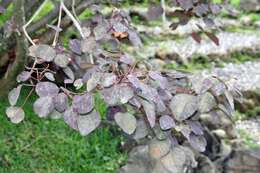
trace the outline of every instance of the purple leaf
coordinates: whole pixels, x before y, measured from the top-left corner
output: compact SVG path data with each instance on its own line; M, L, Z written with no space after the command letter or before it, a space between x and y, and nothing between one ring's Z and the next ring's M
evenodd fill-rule
M63 112L68 108L68 97L67 95L63 93L59 93L59 94L55 96L53 102L54 100L54 104L55 108L57 111L62 113Z
M123 107L121 106L112 106L108 107L106 112L106 116L109 121L113 121L116 113L120 112L124 112L125 111Z
M93 53L97 47L97 45L96 41L94 37L89 37L85 39L81 42L81 50L86 53Z
M210 9L213 14L216 14L220 12L221 10L221 6L217 4L211 3L210 4Z
M115 85L110 88L105 89L102 91L102 95L104 99L104 100L107 104L111 106L124 104L128 102L134 95L132 88L125 84L117 84L119 85Z
M96 112L94 111L87 115L83 116L78 116L77 119L78 128L81 135L85 136L89 134L93 131L99 126L101 122L100 115Z
M71 50L75 53L79 55L81 55L81 46L80 41L76 39L73 39L69 41L69 46Z
M70 127L75 130L78 130L78 126L77 119L79 115L75 112L71 109L73 108L70 108L66 110L64 114L64 122L70 126L68 127Z
M31 75L31 73L27 71L24 71L18 75L16 81L17 79L17 82L21 83L19 82L24 82L30 79Z
M145 100L141 99L141 103L146 114L146 116L151 127L153 128L155 126L156 118L155 105L152 103Z
M175 126L175 122L173 118L168 115L164 115L162 116L161 116L159 120L160 126L162 130L168 130L174 127Z
M195 135L203 135L203 128L199 122L197 121L188 121L188 123L192 131Z
M4 7L0 5L0 14L5 12L5 8Z
M207 4L201 4L197 5L194 9L194 13L195 11L196 15L200 16L200 17L208 13L209 12L209 8Z
M43 117L47 117L54 109L53 98L49 96L44 96L46 97L41 97L36 100L33 105L34 112L40 117L43 118Z
M127 32L128 28L123 24L119 22L113 24L113 28L115 31L116 32L123 32L121 33L126 32Z
M131 30L128 31L129 37L129 39L132 45L136 47L141 47L142 46L142 42L139 36L135 31Z
M54 59L56 55L56 50L55 52L54 48L50 47L49 45L41 44L39 45L34 45L29 48L29 55L36 58L40 58L45 61L48 62L54 61L52 60Z
M101 81L100 79L99 84L103 87L109 87L115 83L117 78L115 74L113 73L103 73L101 76Z
M74 96L73 99L72 103L73 111L75 111L79 113L80 114L86 114L93 110L94 106L94 100L93 96L89 93L87 93L81 96L77 96L79 95Z
M155 71L150 71L149 73L149 77L156 81L162 89L164 89L168 88L169 84L167 78L163 77L160 73L161 72Z
M133 98L129 100L129 103L134 106L138 108L138 110L141 106L141 103L139 102L137 98L133 97Z
M126 54L122 55L120 58L120 62L122 62L129 65L133 65L134 64L134 60L130 55Z
M54 60L55 64L62 68L63 68L67 67L70 62L71 59L70 59L69 55L65 54L58 54L55 58Z
M154 20L158 18L162 15L164 11L162 7L158 5L157 6L153 5L154 6L150 6L147 13L147 17L151 20Z
M188 10L192 8L193 6L193 1L191 0L178 0L179 3L182 9L183 7L184 10Z
M198 151L200 152L204 152L206 148L207 143L206 139L202 136L198 136L192 133L189 135L189 136L188 140L192 147Z
M50 96L55 96L59 93L59 89L57 85L53 83L49 82L39 82L38 84L37 82L36 88L36 90L35 88L37 94L39 94L37 95L41 97Z

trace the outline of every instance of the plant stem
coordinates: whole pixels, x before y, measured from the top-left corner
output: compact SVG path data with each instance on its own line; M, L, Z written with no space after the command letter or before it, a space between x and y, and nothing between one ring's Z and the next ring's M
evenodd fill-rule
M33 21L35 18L36 17L37 17L45 5L48 1L49 0L44 0L44 1L34 14L26 24L22 27L23 29L23 31L26 37L30 42L33 46L34 45L36 44L33 42L26 29Z

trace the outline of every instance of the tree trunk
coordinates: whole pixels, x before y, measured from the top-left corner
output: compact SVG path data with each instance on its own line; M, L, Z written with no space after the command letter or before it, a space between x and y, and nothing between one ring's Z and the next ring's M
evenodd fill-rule
M0 92L0 96L5 96L10 88L15 86L16 82L16 78L19 73L23 70L26 60L27 43L26 39L23 34L19 33L15 33L16 46L15 47L13 55L14 55L14 60L12 64L9 64L9 66L5 75L5 76L0 79L0 88L1 88ZM20 29L25 23L25 19L24 4L24 0L14 0L13 4L15 13L14 18L15 22L18 26Z

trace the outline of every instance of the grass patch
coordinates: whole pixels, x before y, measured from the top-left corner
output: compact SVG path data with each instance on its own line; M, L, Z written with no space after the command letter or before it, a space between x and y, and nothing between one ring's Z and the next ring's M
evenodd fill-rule
M118 146L123 139L119 136L115 136L110 130L106 128L97 130L87 137L80 136L79 133L71 129L61 120L44 120L39 118L33 113L32 104L36 97L34 95L24 107L26 114L26 118L20 125L15 125L9 122L5 115L5 109L8 104L6 100L1 99L0 104L0 120L1 124L0 135L0 173L37 173L74 173L115 173L121 164L124 163L127 157L126 153L120 153L118 150ZM28 91L23 91L20 103L20 105L28 93Z

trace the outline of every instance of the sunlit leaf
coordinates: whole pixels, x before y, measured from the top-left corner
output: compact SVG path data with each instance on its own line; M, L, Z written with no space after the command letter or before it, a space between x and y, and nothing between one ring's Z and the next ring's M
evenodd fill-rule
M17 124L21 122L21 120L22 122L25 116L25 114L22 108L20 107L16 107L10 106L12 107L8 107L6 110L7 117L10 118L10 121L15 124Z
M29 78L30 80L31 74L31 73L27 71L24 71L18 75L16 80L18 81L16 82L24 82L28 80Z
M49 117L53 119L61 119L63 116L63 114L58 111L54 109L50 114Z
M178 95L174 96L170 103L170 108L173 114L176 119L176 120L180 121L185 120L192 116L197 110L198 109L197 98L196 96L185 94L176 94Z
M89 134L93 131L100 125L101 121L100 116L97 112L94 111L89 114L82 116L78 116L77 119L78 128L81 135L85 136Z
M119 105L127 103L134 95L132 88L127 85L123 84L118 84L120 85L115 85L110 88L105 89L102 91L102 95L104 99L104 100L107 104L112 106L115 105Z
M39 44L41 45L34 45L29 48L29 55L36 58L40 58L47 62L52 62L56 55L56 52L51 46L43 44Z
M76 80L75 80L73 84L76 89L78 90L83 87L84 83L83 83L82 79L78 79Z
M131 114L129 113L123 113L119 112L115 114L115 121L122 130L126 133L130 135L133 134L136 128L137 124L136 118Z
M54 82L55 80L55 78L53 74L54 73L46 72L44 75L47 79Z
M73 70L72 72L71 68L67 67L62 69L64 70L63 71L66 75L67 77L68 75L69 79L71 79L73 81L75 80L75 76ZM72 82L72 83L73 83L74 82Z
M210 111L215 107L217 106L217 103L215 98L211 93L207 92L203 94L202 94L199 101L199 109L201 113L205 113Z
M11 90L8 95L8 99L11 106L17 105L16 104L20 95L21 90L22 86L23 85L19 85L19 86Z
M60 67L64 68L67 67L70 61L70 57L66 54L58 54L55 58L54 60L55 64L59 66Z

